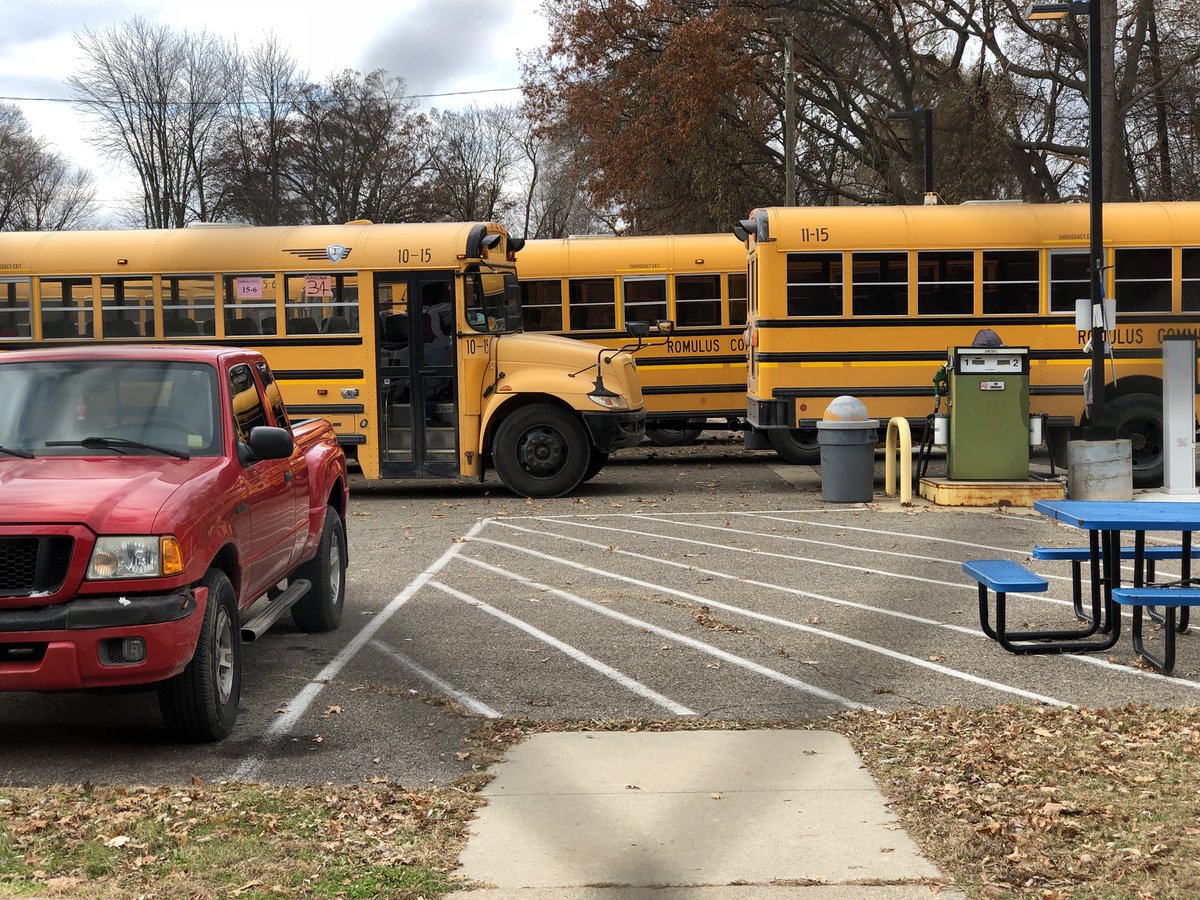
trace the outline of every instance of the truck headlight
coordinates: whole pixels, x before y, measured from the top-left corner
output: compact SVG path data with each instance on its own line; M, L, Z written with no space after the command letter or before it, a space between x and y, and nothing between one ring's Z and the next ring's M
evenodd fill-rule
M624 396L612 393L594 393L588 395L590 400L595 403L608 409L622 410L630 408L628 402Z
M183 571L182 556L178 540L172 536L122 536L97 538L85 578L91 580L158 577L178 574Z

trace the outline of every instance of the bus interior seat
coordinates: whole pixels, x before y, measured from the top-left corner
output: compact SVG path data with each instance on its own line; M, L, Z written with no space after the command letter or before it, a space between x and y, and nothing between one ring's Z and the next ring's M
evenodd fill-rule
M286 325L286 330L288 334L314 334L319 333L319 326L315 319L305 316L288 318Z
M137 324L130 319L117 318L103 320L104 335L107 337L139 337Z
M322 324L322 332L327 333L350 333L352 330L349 322L346 317L338 315L327 317Z
M78 329L69 321L62 319L43 320L42 332L44 338L66 338L79 337Z
M199 329L196 322L189 317L183 316L175 316L173 317L167 317L164 321L164 332L165 336L195 336L200 334Z
M255 335L260 333L256 320L248 318L232 318L227 320L226 325L226 335Z
M265 316L261 322L262 334L271 335L277 334L277 316Z

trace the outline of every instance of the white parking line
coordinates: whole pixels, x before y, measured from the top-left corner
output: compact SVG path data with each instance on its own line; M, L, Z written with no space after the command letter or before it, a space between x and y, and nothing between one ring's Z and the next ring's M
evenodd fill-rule
M565 654L576 661L608 677L632 692L679 716L693 716L695 712L601 662L582 651L513 616L478 599L437 581L431 581L430 586L448 594L519 629Z
M621 581L757 620L818 636L891 658L954 678L1027 699L1065 708L1072 705L1055 698L1008 685L895 651L879 645L772 616L747 610L694 594L593 567L523 547L477 536L471 543L486 543L527 554L540 559L584 571L594 575ZM463 556L461 560L477 565L488 567L473 557ZM622 615L599 606L598 610L615 617ZM553 589L549 589L563 596L571 596ZM590 607L595 605L577 598ZM502 570L496 569L498 573L509 574Z
M844 606L933 626L980 638L987 637L980 629L948 623L915 615L766 582L762 582L736 575L616 548L613 552L642 559L659 564L687 569L713 576ZM1093 656L1064 654L1065 658L1080 663L1140 678L1154 680L1167 684L1200 690L1200 682L1177 675L1166 675ZM608 550L610 546L548 531L526 528L513 524L509 520L494 519L493 524L535 535L584 544L595 548ZM641 533L717 548L748 552L740 548L664 536L653 533ZM559 523L600 530L628 531L574 522L563 522L564 517L555 517ZM1066 605L1068 601L1060 601L1023 594L1011 594L1018 596Z
M324 668L294 697L283 705L287 711L274 719L261 736L260 743L267 744L287 734L324 688L327 682L335 678L357 653L398 610L459 553L465 542L480 532L487 520L478 520L459 541L452 544L442 555L411 582L362 628ZM229 779L240 782L252 778L265 762L260 755L251 755L243 759Z
M404 654L380 640L374 639L370 643L374 647L417 676L473 713L491 719L501 718L501 714L486 704L455 688L443 679L426 669ZM438 586L438 582L430 582L430 586Z
M845 698L711 645L594 603L574 594L533 581L510 571L484 562L474 557L463 555L460 560L496 574L519 582L535 590L547 592L573 603L636 628L650 632L719 659L730 664L758 674L797 690L855 709L871 710L875 708ZM520 550L524 549L488 539L475 537L472 542L481 542ZM545 557L553 562L554 557Z
M969 591L976 594L976 587L968 584L899 573L864 566L833 562L825 559L806 557L757 549L749 549L653 532L638 531L627 528L595 525L574 521L560 520L562 524L573 527L616 532L620 534L656 538L661 540L700 546L760 557L769 557L809 563L864 573ZM1023 593L1009 593L1008 598L1018 597L1056 605L1072 606L1070 601ZM782 540L790 540L787 536L763 534L756 532L748 532L754 536L778 538ZM696 524L690 527L707 529L727 530L719 527ZM495 524L503 524L499 519ZM688 523L673 523L683 525Z

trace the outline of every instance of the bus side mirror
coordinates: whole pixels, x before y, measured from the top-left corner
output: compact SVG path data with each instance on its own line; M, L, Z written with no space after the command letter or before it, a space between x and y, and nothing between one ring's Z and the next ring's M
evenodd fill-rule
M650 333L650 323L645 321L628 321L626 324L626 331L632 337L640 339L647 337Z

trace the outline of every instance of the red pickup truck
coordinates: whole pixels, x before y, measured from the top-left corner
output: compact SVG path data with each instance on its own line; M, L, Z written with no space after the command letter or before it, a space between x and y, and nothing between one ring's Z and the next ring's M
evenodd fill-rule
M237 717L242 673L242 640L258 636L287 609L300 629L311 632L335 629L342 615L348 557L343 524L348 500L346 463L332 427L323 420L292 423L266 361L255 351L228 348L133 346L16 351L0 355L0 691L26 691L155 686L167 728L187 740L216 740L230 731ZM252 618L255 604L266 608Z

